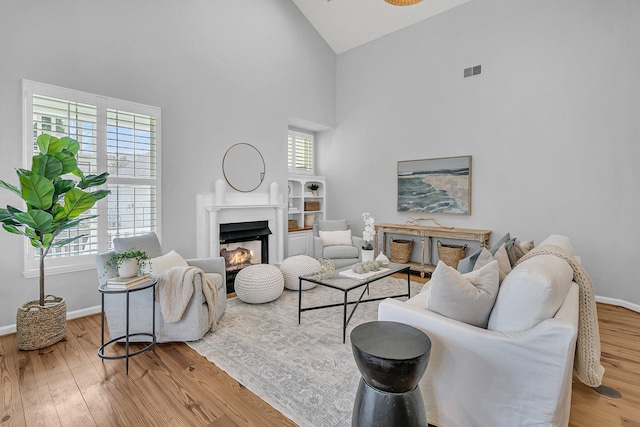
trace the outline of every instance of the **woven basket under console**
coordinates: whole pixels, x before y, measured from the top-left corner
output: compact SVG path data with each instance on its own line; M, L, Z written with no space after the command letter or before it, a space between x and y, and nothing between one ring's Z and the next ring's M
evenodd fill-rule
M442 244L438 239L437 243L438 251L438 255L439 259L449 266L453 268L457 269L459 261L464 258L467 246L466 244L462 246L456 245Z
M391 262L403 264L409 262L413 246L413 240L395 239L391 238L390 245L390 260Z

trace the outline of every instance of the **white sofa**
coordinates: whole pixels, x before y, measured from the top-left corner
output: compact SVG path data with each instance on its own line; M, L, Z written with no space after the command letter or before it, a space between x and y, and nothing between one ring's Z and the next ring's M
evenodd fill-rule
M428 368L420 383L429 423L442 427L529 426L567 426L569 419L573 365L578 325L578 286L573 280L572 270L565 261L550 255L539 255L522 262L509 273L502 283L490 315L487 329L475 327L425 309L429 292L423 292L405 302L389 299L383 301L379 306L378 319L408 324L423 330L431 338L432 346ZM552 236L541 244L555 244L572 253L571 245L567 237Z

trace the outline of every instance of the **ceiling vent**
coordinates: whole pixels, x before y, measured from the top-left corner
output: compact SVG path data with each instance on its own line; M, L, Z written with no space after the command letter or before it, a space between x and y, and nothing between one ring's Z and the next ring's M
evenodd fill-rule
M464 78L475 76L481 74L481 65L476 65L478 66L475 66L464 69L464 75L463 73Z

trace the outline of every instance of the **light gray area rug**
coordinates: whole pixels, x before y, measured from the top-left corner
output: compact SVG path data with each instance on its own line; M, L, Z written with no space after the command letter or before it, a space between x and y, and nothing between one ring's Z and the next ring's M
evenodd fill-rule
M341 426L350 426L353 406L358 384L361 377L353 358L349 336L352 329L362 323L376 320L379 301L360 304L357 309L347 329L347 342L342 344L342 306L304 312L298 326L298 292L286 290L278 300L265 304L247 304L236 298L230 299L225 313L220 320L216 331L209 333L198 342L187 343L194 349L243 385L302 427ZM321 286L303 292L302 303L303 307L343 302L343 292ZM372 284L369 298L395 294L406 293L406 279L386 278ZM422 284L412 282L411 290L412 297L420 291ZM350 291L349 300L357 300L359 291Z

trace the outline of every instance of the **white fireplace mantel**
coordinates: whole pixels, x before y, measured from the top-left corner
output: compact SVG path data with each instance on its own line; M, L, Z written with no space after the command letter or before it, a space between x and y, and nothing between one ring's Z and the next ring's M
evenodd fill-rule
M197 258L220 257L220 224L236 223L254 221L268 221L268 226L272 233L268 238L269 258L269 264L281 263L284 258L285 218L286 204L274 204L268 203L274 199L270 194L260 193L227 194L222 200L214 193L196 194L196 238Z

